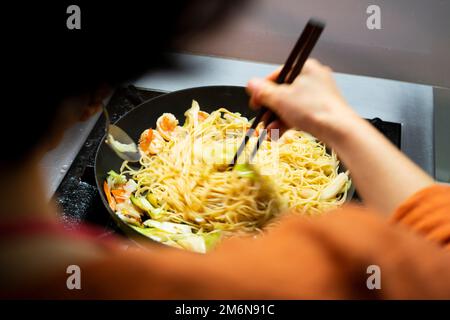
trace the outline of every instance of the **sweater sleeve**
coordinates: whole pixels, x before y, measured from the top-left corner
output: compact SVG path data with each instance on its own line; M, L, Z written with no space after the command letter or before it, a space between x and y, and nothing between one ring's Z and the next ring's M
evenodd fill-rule
M413 231L418 233L430 241L438 244L450 251L450 187L436 184L420 191L410 198L398 208L392 217L391 221L405 226Z
M171 248L156 246L146 250L131 247L126 251L114 250L106 257L93 263L77 263L83 271L82 290L66 290L66 274L62 274L63 278L45 282L45 286L36 290L38 296L77 299L284 299L433 299L450 297L450 252L411 232L403 226L389 224L382 216L359 207L351 206L325 216L308 219L295 216L288 216L261 237L239 237L225 240L216 250L205 256ZM369 266L377 266L381 273L381 288L373 291L367 286Z
M449 247L450 222L448 214L450 206L449 188L435 186L419 192L401 206L392 218L393 223L389 223L381 215L364 208L351 205L322 216L307 218L288 214L260 237L236 237L224 240L214 251L205 256L162 246L153 246L145 250L141 248L115 249L96 261L86 263L74 261L82 270L82 290L67 290L67 276L64 271L54 279L43 280L43 286L35 288L34 296L50 298L91 299L307 299L421 299L450 298L450 251L442 249L442 245ZM381 288L373 291L367 284L369 266L377 266L381 273ZM425 238L415 232L423 234Z

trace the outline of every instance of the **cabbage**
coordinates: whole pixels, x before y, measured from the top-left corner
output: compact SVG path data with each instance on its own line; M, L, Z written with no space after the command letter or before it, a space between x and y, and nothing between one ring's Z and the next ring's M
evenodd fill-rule
M221 238L221 232L215 232L204 234L196 234L192 233L192 229L189 225L167 222L162 222L150 219L143 223L146 228L131 226L137 231L155 241L174 247L181 248L200 253L205 253L215 247Z
M157 208L153 207L151 203L144 197L136 197L132 195L131 195L130 199L132 203L140 209L148 213L149 216L153 219L158 219L163 211L163 209L161 208Z
M203 237L195 234L189 234L177 240L177 243L187 250L189 250L200 253L206 253L207 251L205 240Z
M221 232L216 232L218 231L206 234L202 234L203 239L204 238L206 249L208 251L212 250L220 241L221 237Z
M238 175L242 177L254 179L256 176L254 169L252 168L250 164L244 163L242 164L237 164L234 166L234 170L237 171Z
M184 124L183 126L188 128L193 127L197 127L198 123L198 114L200 110L200 107L197 101L193 100L192 99L192 103L191 108L186 111L184 115L185 115L186 119Z
M170 235L165 232L162 231L154 228L146 228L134 226L131 226L133 229L155 241L163 243L170 240Z
M119 152L126 153L134 153L138 152L137 148L135 144L136 143L125 144L115 140L111 134L110 135L109 133L107 141L109 145L110 144L114 150Z
M117 185L121 185L126 183L127 181L125 175L121 175L112 170L108 172L107 182L110 189L114 189Z
M144 222L144 225L151 228L155 228L169 233L176 234L183 234L192 233L192 228L188 225L169 222L160 222L155 220L149 219Z
M138 185L133 179L129 179L123 187L123 188L126 192L128 196L129 195L135 191L136 191Z

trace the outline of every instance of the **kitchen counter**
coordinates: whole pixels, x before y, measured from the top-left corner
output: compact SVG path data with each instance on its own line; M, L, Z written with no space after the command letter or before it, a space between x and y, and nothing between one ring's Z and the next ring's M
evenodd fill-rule
M86 121L78 123L66 131L61 141L57 147L46 154L41 162L41 166L43 174L47 181L47 194L48 198L52 197L54 193L65 176L77 154L84 144L89 134L100 116L100 112L99 112Z
M433 91L433 87L389 80L343 74L336 74L337 82L345 97L360 115L366 118L373 118L378 117L386 121L402 123L402 150L426 171L434 176ZM235 85L244 86L251 77L257 76L262 77L274 70L275 65L230 59L182 54L174 54L186 68L176 71L160 71L145 75L132 83L137 87L168 92L191 87L213 85ZM94 126L99 114L87 121L72 128L65 134L63 142L58 148L48 153L41 164L48 178L48 195L52 195L64 177L66 172Z

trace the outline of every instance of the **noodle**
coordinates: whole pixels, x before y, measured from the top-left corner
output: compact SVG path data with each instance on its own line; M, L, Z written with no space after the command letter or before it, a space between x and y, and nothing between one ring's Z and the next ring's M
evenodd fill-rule
M161 237L159 223L169 222L191 228L193 235L213 234L219 231L225 236L238 233L248 233L258 231L283 209L291 208L304 214L318 214L326 210L340 206L346 200L346 193L350 183L346 173L338 174L339 162L334 152L328 154L326 146L307 133L291 130L287 132L278 140L267 139L263 141L258 152L250 165L246 165L250 152L257 141L257 136L252 137L243 155L234 169L228 166L251 123L245 117L222 108L209 114L202 112L194 100L192 106L185 114L186 118L183 126L178 126L178 121L172 114L163 114L158 120L156 128L147 130L142 134L139 147L142 155L139 169L124 161L120 171L120 177L131 177L125 186L110 179L107 187L127 190L124 197L115 210L120 217L140 228L148 226L143 219L136 219L130 215L130 202L141 216L144 208L150 216L151 227L156 227L159 233L149 235L157 240ZM185 241L172 234L164 243L185 248ZM257 132L263 129L258 125Z

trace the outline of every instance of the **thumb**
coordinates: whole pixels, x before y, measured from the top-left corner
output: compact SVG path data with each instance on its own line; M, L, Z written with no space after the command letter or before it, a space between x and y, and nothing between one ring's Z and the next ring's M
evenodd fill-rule
M251 106L259 106L263 105L273 109L280 100L280 86L269 80L257 78L254 78L249 81L247 85L247 91L251 97Z

